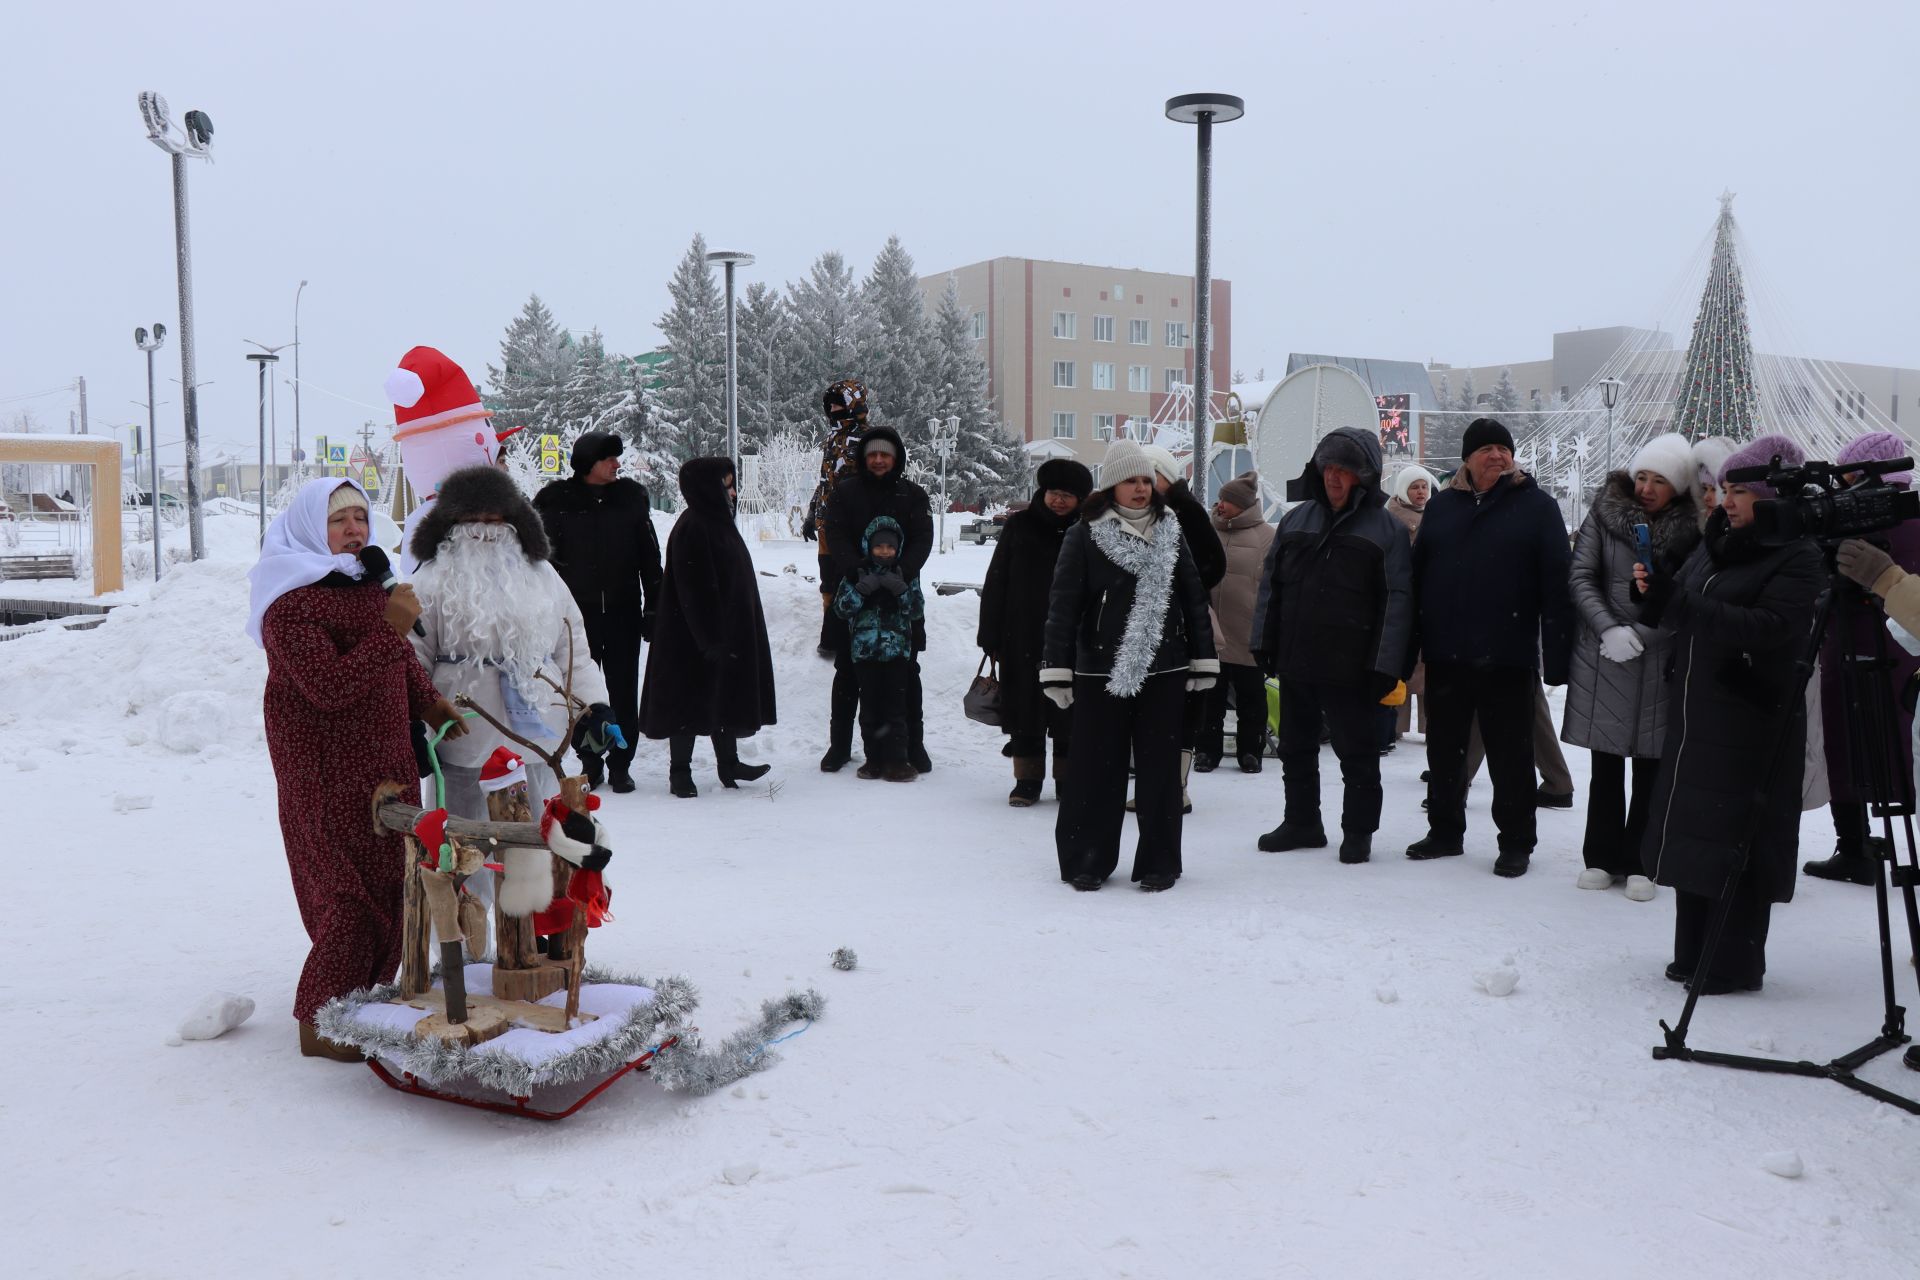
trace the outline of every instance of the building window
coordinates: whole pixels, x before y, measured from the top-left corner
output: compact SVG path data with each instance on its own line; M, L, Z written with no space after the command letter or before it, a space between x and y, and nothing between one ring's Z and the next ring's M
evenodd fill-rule
M1167 321L1165 327L1166 346L1174 348L1181 348L1187 346L1187 326L1185 322Z
M1077 335L1077 313L1064 311L1054 312L1052 327L1052 336L1057 339L1073 340Z
M1116 370L1115 364L1107 362L1093 362L1092 367L1092 390L1115 390Z
M987 318L984 313L976 312L971 317L971 335L974 340L984 340L987 336Z
M1053 366L1053 386L1057 388L1073 388L1075 384L1075 361L1054 361Z
M1053 412L1052 417L1052 437L1059 439L1073 439L1075 435L1075 419L1076 415L1072 412Z
M1116 414L1111 414L1093 414L1094 439L1104 441L1111 441L1114 437L1116 426Z
M1184 368L1171 367L1164 369L1165 381L1164 391L1171 394L1176 388L1185 384L1186 380L1186 372Z
M1115 317L1106 315L1095 315L1093 319L1093 340L1097 342L1105 342L1112 343L1115 339Z
M1130 392L1150 392L1150 366L1144 365L1129 365L1129 377L1128 388Z
M1133 345L1150 345L1149 321L1145 319L1132 319L1129 323L1129 342Z

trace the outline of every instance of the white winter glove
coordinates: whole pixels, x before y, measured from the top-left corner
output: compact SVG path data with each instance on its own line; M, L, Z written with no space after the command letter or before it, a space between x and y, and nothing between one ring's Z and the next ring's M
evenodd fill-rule
M1189 677L1186 682L1186 691L1190 693L1203 691L1212 688L1217 681L1219 666L1218 659L1195 659L1189 662Z
M1644 644L1632 627L1622 625L1607 629L1600 637L1600 645L1603 656L1608 660L1617 663L1625 663L1639 657L1644 651Z
M1069 710L1074 698L1072 685L1055 685L1042 688L1044 696L1053 701L1058 708L1063 711Z
M1205 676L1201 677L1190 677L1186 682L1186 691L1190 693L1204 691L1212 688L1216 683L1216 678L1212 676Z
M1073 673L1070 668L1043 668L1039 674L1043 695L1052 701L1063 711L1068 710L1073 702L1073 690L1072 685Z

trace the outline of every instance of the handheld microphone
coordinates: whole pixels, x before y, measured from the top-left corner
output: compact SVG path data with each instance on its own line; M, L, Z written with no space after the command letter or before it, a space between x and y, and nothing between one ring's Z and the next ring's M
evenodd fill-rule
M376 545L367 545L357 555L368 574L378 581L390 596L399 583L391 565L390 559L384 549ZM424 637L426 633L421 622L416 618L413 624L413 632Z

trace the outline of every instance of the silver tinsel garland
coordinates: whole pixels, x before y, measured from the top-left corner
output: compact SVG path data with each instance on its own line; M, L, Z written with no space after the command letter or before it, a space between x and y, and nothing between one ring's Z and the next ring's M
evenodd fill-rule
M804 1020L810 1023L823 1015L825 1000L818 992L811 989L762 1002L760 1020L729 1035L716 1049L704 1048L697 1030L682 1030L679 1042L658 1055L650 1073L665 1088L704 1096L774 1063L780 1058L770 1047L779 1031L790 1022Z
M1182 540L1177 520L1169 513L1160 518L1153 529L1150 543L1120 530L1118 519L1094 521L1089 534L1101 554L1136 578L1133 599L1107 678L1107 692L1114 697L1136 696L1152 673L1152 662L1159 650Z

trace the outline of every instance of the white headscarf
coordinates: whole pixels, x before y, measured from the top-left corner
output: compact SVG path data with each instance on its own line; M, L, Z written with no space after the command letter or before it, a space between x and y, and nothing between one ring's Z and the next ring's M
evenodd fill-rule
M246 629L249 636L264 647L261 628L264 614L277 599L293 590L316 583L335 570L358 580L365 569L354 555L329 553L327 531L329 502L333 492L342 487L354 489L371 515L372 506L363 488L354 480L325 477L306 481L287 506L268 526L259 559L248 575L251 589L250 614Z

